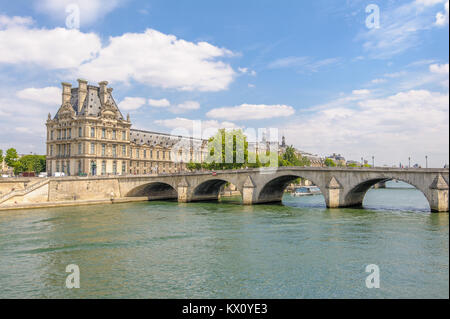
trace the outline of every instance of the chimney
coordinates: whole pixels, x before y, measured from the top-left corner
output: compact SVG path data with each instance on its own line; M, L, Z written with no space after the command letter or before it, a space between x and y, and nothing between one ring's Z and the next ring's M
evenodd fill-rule
M71 84L66 82L62 82L62 104L67 103L65 102L70 102L71 94Z
M100 90L100 100L102 106L106 101L107 93L107 88L108 82L106 81L101 81L103 82L99 82Z
M86 98L87 94L87 87L88 81L81 79L76 80L78 81L78 108L77 113L80 113L84 102Z

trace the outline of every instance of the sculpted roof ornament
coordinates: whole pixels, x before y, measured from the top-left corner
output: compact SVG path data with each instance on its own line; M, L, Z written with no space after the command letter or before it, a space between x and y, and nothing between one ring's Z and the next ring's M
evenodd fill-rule
M449 189L448 184L445 180L443 176L440 173L434 180L430 187L432 189L443 190L447 190Z
M104 118L115 119L117 119L118 115L118 112L110 100L109 102L109 100L105 102L101 108L100 112L100 116Z
M71 118L75 116L75 112L70 102L68 101L66 101L61 107L57 114L58 118Z

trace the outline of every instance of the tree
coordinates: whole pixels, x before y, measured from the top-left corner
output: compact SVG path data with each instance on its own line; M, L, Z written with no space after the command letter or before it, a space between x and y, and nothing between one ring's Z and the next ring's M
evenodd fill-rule
M203 168L211 170L217 170L238 169L248 165L249 156L248 155L248 143L247 138L240 129L229 130L221 129L215 135L209 139L209 152L207 162L202 164Z
M45 156L37 155L25 155L20 158L17 162L15 167L14 168L15 173L18 174L24 172L34 172L37 174L46 170L46 160Z
M292 146L288 146L283 154L279 158L279 166L283 167L294 166L310 166L311 164L310 160L306 157L299 155L297 155L295 148Z
M3 152L4 151L0 149L0 163L2 163L4 159Z
M187 169L192 170L190 171L199 170L202 168L202 164L200 163L195 163L191 161L187 165Z
M13 168L17 165L18 157L19 159L17 152L14 148L10 148L6 151L5 160L6 164L10 167L14 167Z
M327 167L336 167L336 163L330 158L325 159L325 162L324 162Z

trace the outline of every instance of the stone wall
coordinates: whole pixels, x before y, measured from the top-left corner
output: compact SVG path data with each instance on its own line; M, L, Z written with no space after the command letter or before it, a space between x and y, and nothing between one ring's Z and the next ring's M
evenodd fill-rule
M93 178L89 179L76 178L72 179L51 180L49 186L49 195L48 197L50 202L55 202L71 200L101 200L122 197L121 194L117 178L105 179L97 179Z

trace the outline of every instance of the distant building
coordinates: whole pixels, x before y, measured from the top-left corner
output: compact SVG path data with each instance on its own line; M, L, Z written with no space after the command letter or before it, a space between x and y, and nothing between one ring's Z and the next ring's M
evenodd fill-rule
M323 159L318 156L319 155L314 155L310 153L294 148L296 154L298 158L303 157L307 158L310 162L312 167L321 167L323 164ZM279 146L279 153L280 155L284 153L285 153L287 146L285 136L284 137L283 135L281 144Z
M6 163L4 159L3 160L0 164L0 175L13 175L13 168L9 167Z
M361 166L361 163L357 161L353 160L348 160L346 163L347 166L355 166L353 165Z
M327 157L327 158L331 159L338 165L342 166L346 165L346 159L340 154L333 153L333 154Z

